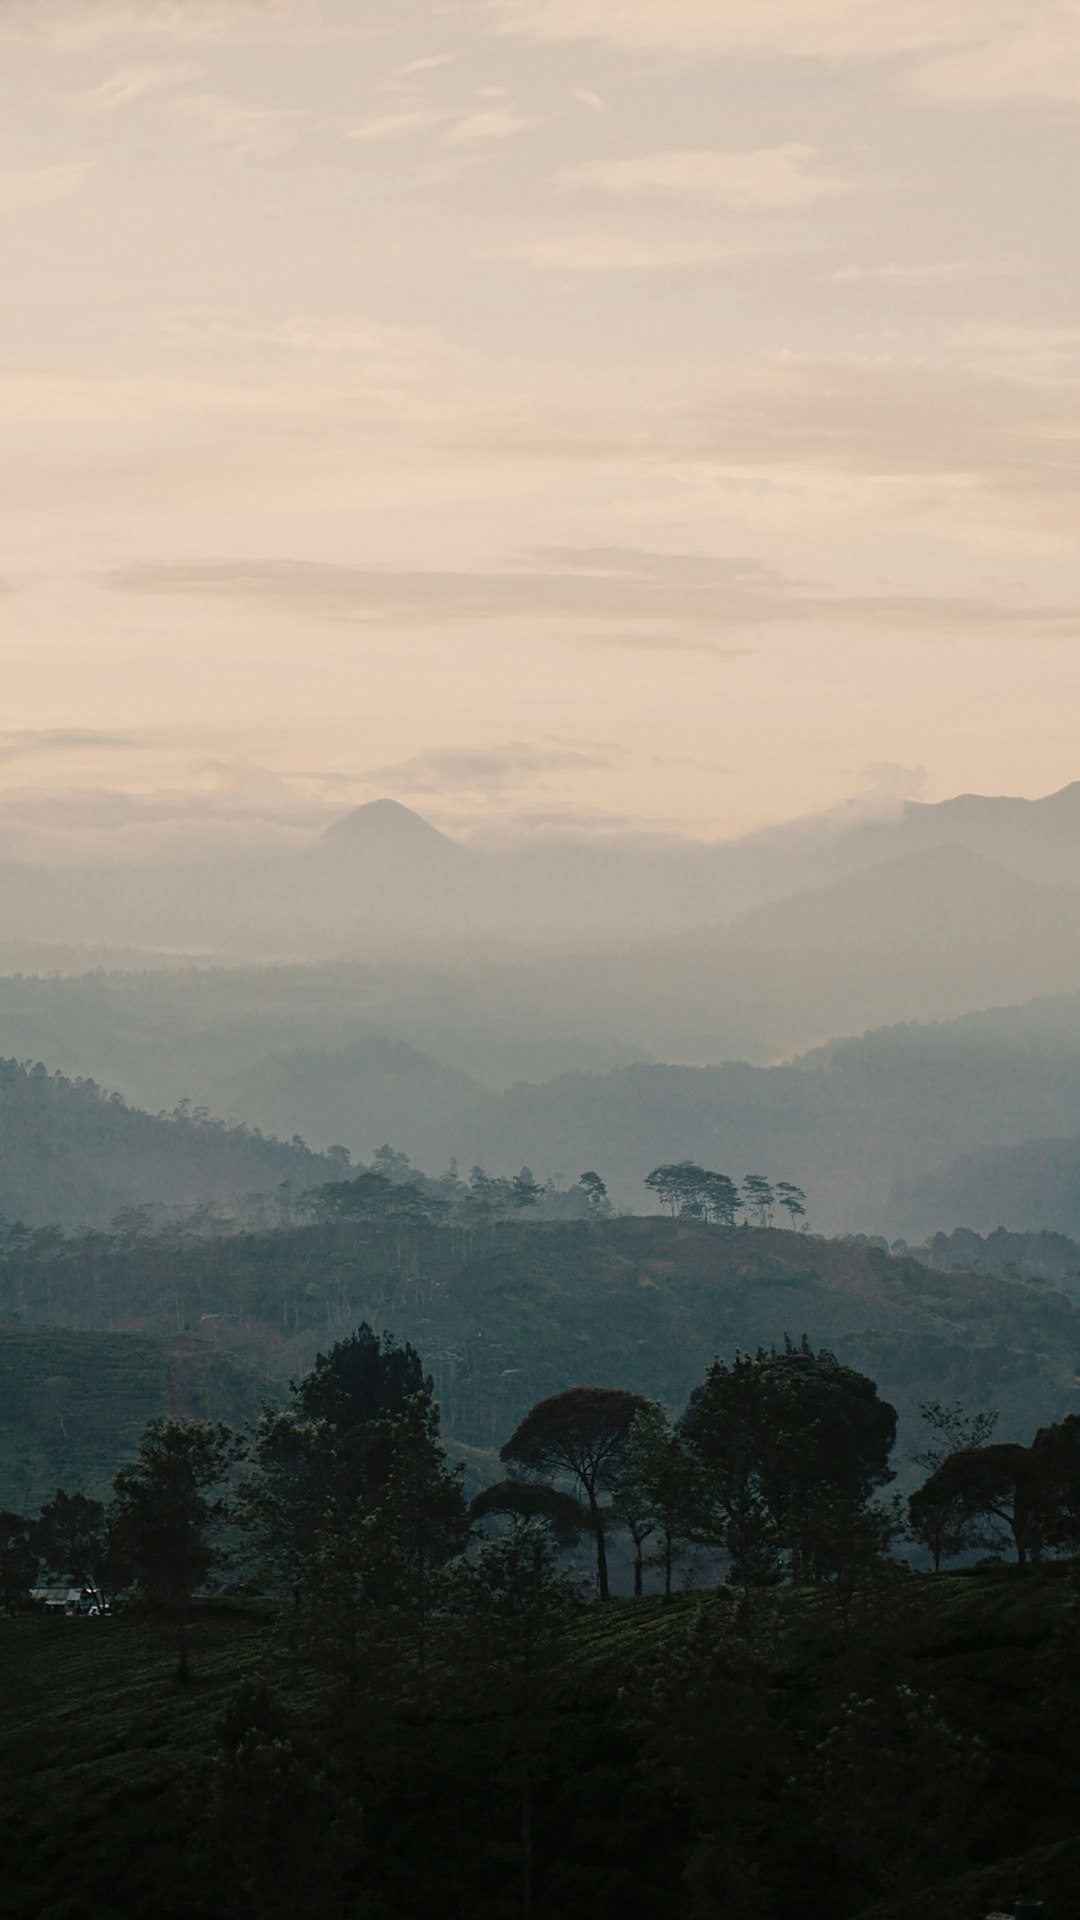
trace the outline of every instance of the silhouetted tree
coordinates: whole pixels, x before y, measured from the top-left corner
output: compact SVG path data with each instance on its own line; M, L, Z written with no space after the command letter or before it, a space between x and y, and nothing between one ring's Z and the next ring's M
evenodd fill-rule
M108 1534L104 1504L79 1492L72 1495L59 1488L55 1495L42 1509L33 1531L34 1543L42 1564L48 1572L73 1584L89 1584L99 1589L105 1587L108 1550Z
M554 1712L556 1680L565 1663L568 1629L583 1603L577 1582L557 1570L553 1549L544 1529L531 1521L519 1521L505 1538L489 1544L457 1570L452 1602L461 1622L453 1646L457 1682L465 1685L467 1711L482 1714L496 1742L497 1766L517 1781L520 1872L520 1912L533 1912L536 1853L534 1810L535 1778L544 1731Z
M798 1221L806 1217L806 1196L804 1190L791 1183L782 1181L776 1183L775 1194L777 1203L788 1215L793 1229Z
M501 1450L500 1459L538 1474L568 1474L578 1482L584 1495L596 1543L598 1588L602 1601L609 1598L604 1513L598 1496L619 1483L633 1418L648 1405L642 1396L621 1389L579 1387L550 1396L533 1407Z
M635 1594L641 1594L644 1565L657 1565L663 1572L665 1597L670 1597L675 1563L693 1534L700 1501L696 1466L680 1435L672 1427L662 1406L652 1401L638 1412L631 1425L620 1479L614 1490L613 1503L617 1514L630 1533L635 1547ZM648 1540L655 1535L657 1543L654 1553L646 1559L643 1549Z
M131 1587L148 1607L170 1614L176 1623L179 1679L188 1678L187 1619L193 1593L207 1578L218 1558L218 1538L225 1513L224 1484L240 1452L239 1438L221 1423L166 1420L154 1421L143 1436L135 1462L117 1473L109 1519L109 1555L120 1585Z
M680 1421L680 1432L700 1466L702 1502L700 1522L703 1537L724 1548L732 1560L731 1576L745 1585L778 1578L785 1554L796 1578L822 1570L806 1555L805 1532L815 1502L840 1498L860 1506L891 1477L888 1461L896 1431L896 1410L878 1398L875 1384L824 1350L815 1354L804 1337L798 1345L787 1341L783 1350L760 1348L755 1356L737 1355L732 1366L715 1360Z
M980 1523L999 1539L1011 1538L1020 1566L1026 1565L1029 1554L1041 1551L1044 1535L1044 1522L1030 1449L1014 1443L997 1443L978 1448L965 1449L949 1454L908 1502L912 1528L920 1538L925 1538L934 1522L934 1510L951 1509L965 1524Z
M743 1183L743 1201L748 1216L753 1215L757 1226L766 1227L771 1224L772 1210L776 1202L776 1193L768 1179L760 1174L753 1173L745 1175Z
M31 1523L21 1516L9 1511L0 1511L0 1602L8 1613L23 1600L34 1583L38 1565L37 1554L32 1539Z
M937 1572L943 1558L951 1558L984 1542L986 1519L970 1509L965 1493L948 1481L908 1503L909 1524L914 1537L930 1551ZM997 1412L967 1412L960 1402L948 1406L936 1400L922 1403L919 1410L927 1433L922 1448L911 1456L914 1463L931 1475L952 1455L990 1444L998 1419Z
M592 1170L586 1170L579 1178L577 1185L583 1192L590 1214L596 1217L600 1217L611 1212L611 1205L605 1183L599 1174Z

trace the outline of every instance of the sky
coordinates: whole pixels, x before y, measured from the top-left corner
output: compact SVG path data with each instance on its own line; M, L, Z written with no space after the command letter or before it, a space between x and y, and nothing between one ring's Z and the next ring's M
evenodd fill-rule
M0 0L0 225L4 262L0 371L0 848L52 859L94 834L177 848L202 835L300 837L354 803L389 794L451 831L734 834L867 793L869 805L970 790L1038 795L1080 776L1075 720L1080 689L1080 236L1074 205L1080 128L1080 0L106 0Z

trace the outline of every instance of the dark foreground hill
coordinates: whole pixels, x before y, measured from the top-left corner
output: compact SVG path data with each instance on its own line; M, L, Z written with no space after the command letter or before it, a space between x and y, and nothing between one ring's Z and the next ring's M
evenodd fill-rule
M847 1627L829 1590L757 1592L748 1615L725 1593L590 1607L548 1655L530 1719L532 1912L544 1920L683 1920L690 1911L787 1920L951 1920L1011 1910L1016 1897L1044 1901L1047 1920L1070 1920L1080 1868L1075 1792L1077 1683L1071 1650L1077 1575L1061 1564L1020 1578L1009 1568L962 1576L902 1576L866 1593ZM157 1629L130 1616L107 1621L0 1620L0 1774L1 1914L10 1920L267 1920L315 1910L333 1920L420 1920L436 1912L493 1920L521 1911L520 1738L510 1717L474 1707L439 1651L396 1712L351 1731L340 1674L288 1652L269 1601L205 1603L192 1631L193 1678L177 1686L174 1655Z
M0 1241L0 1312L18 1311L24 1324L75 1325L175 1340L178 1321L208 1363L223 1356L285 1390L321 1350L365 1320L415 1344L433 1376L446 1430L457 1442L487 1448L500 1445L538 1398L583 1382L616 1385L646 1393L679 1414L711 1359L806 1335L873 1378L903 1417L895 1464L904 1475L922 1400L937 1398L1000 1411L1001 1436L1029 1441L1036 1428L1074 1409L1080 1314L1070 1299L1050 1286L933 1268L870 1245L775 1230L728 1230L652 1216L552 1225L507 1223L481 1233L322 1225L215 1237L152 1235L111 1243L102 1236L45 1244ZM117 1421L133 1422L122 1379L116 1375ZM18 1506L17 1489L0 1482L0 1501Z

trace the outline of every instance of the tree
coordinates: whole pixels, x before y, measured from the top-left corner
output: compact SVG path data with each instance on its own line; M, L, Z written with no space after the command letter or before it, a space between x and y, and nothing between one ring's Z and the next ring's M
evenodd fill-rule
M469 1508L470 1519L481 1520L493 1515L511 1519L515 1522L545 1523L564 1541L573 1541L589 1523L588 1513L573 1496L559 1489L534 1482L506 1479L484 1489L473 1498Z
M609 1599L604 1511L597 1496L619 1484L633 1418L648 1405L642 1396L622 1389L579 1387L550 1396L533 1407L501 1450L500 1459L537 1474L568 1474L578 1482L584 1495L596 1543L598 1588L601 1600Z
M424 1393L412 1397L399 1414L373 1420L364 1427L366 1482L318 1531L302 1573L311 1603L303 1617L305 1650L315 1665L331 1673L347 1699L349 1724L356 1742L389 1737L407 1695L420 1685L426 1667L431 1617L440 1603L446 1566L463 1550L470 1529L461 1490L461 1470L449 1471L437 1434L437 1411Z
M949 1454L908 1502L912 1528L920 1538L926 1538L934 1523L934 1511L952 1510L967 1528L978 1522L990 1530L990 1543L1004 1534L1013 1540L1019 1566L1026 1564L1029 1553L1038 1554L1043 1544L1044 1530L1032 1458L1029 1450L1015 1443L998 1443L976 1448L963 1449Z
M636 1414L630 1429L621 1478L614 1490L613 1503L617 1514L630 1533L635 1547L635 1595L641 1595L643 1568L651 1564L662 1568L665 1598L671 1598L674 1565L692 1532L699 1499L695 1466L680 1435L673 1430L663 1407L652 1401ZM644 1544L655 1534L659 1545L647 1560L643 1553Z
M1080 1544L1080 1414L1072 1414L1055 1424L1037 1431L1030 1450L1035 1493L1042 1515L1048 1546L1075 1551Z
M132 1588L148 1608L170 1614L176 1621L179 1679L186 1680L188 1674L187 1619L194 1590L205 1581L219 1557L217 1541L225 1515L224 1484L242 1448L237 1436L221 1423L163 1419L152 1423L143 1436L135 1463L117 1473L109 1519L110 1560L122 1585Z
M518 1174L514 1176L510 1184L510 1199L512 1207L517 1211L535 1207L542 1196L543 1188L535 1179L530 1168L524 1165Z
M783 1350L760 1348L755 1356L738 1354L732 1366L715 1360L680 1421L680 1432L701 1470L700 1536L723 1548L732 1560L730 1577L748 1586L778 1577L786 1554L794 1578L820 1577L823 1567L808 1547L808 1521L816 1502L842 1500L861 1506L892 1477L888 1462L896 1431L896 1410L878 1398L875 1384L824 1350L815 1354L804 1336L800 1343L786 1342Z
M711 1172L706 1177L704 1188L704 1203L707 1216L714 1224L733 1229L736 1222L736 1213L739 1203L739 1191L737 1185L727 1175Z
M24 1599L34 1583L38 1565L37 1555L32 1540L31 1524L20 1515L7 1511L0 1511L0 1603L9 1614Z
M586 1170L579 1178L577 1185L584 1195L590 1215L594 1217L603 1217L611 1212L611 1204L605 1183L599 1174L592 1170Z
M745 1176L743 1184L743 1200L748 1216L752 1214L758 1227L767 1227L771 1224L772 1210L776 1202L776 1193L768 1179L763 1175L751 1173Z
M806 1196L804 1191L797 1186L785 1181L776 1183L775 1193L777 1202L783 1210L788 1213L793 1230L798 1221L806 1216Z
M488 1545L457 1570L453 1603L460 1622L452 1670L467 1688L467 1711L481 1714L500 1742L499 1769L516 1775L520 1862L520 1910L527 1915L533 1911L536 1858L533 1801L543 1733L553 1711L554 1682L564 1662L568 1629L583 1603L577 1582L556 1570L554 1551L544 1529L529 1521L518 1521L507 1536Z
M919 1404L919 1413L926 1430L926 1438L920 1451L911 1455L912 1461L928 1472L932 1472L954 1453L982 1447L991 1443L999 1417L997 1411L977 1411L970 1414L959 1401L949 1405L934 1400Z
M927 1494L925 1487L907 1506L912 1535L931 1552L935 1571L940 1571L941 1561L979 1545L985 1533L985 1520L970 1509L965 1495L948 1482ZM958 1453L990 1444L998 1419L997 1412L967 1412L960 1402L949 1405L931 1400L921 1404L919 1410L927 1432L923 1447L911 1456L914 1463L931 1475L949 1458Z
M338 1438L366 1421L402 1413L407 1400L417 1393L432 1391L432 1380L424 1375L421 1359L410 1343L399 1344L388 1332L378 1337L366 1321L351 1335L335 1344L327 1354L318 1354L313 1368L293 1389L299 1407L306 1418L324 1420Z
M100 1590L105 1584L108 1550L108 1534L104 1505L80 1492L71 1495L60 1488L43 1508L33 1531L35 1548L47 1572L75 1584L88 1584Z
M281 1412L265 1408L256 1426L251 1446L252 1467L238 1488L235 1504L236 1519L251 1542L262 1570L287 1584L294 1604L289 1638L295 1649L300 1615L307 1589L310 1565L324 1527L333 1522L337 1492L336 1457L331 1429L326 1421L307 1419L291 1408Z

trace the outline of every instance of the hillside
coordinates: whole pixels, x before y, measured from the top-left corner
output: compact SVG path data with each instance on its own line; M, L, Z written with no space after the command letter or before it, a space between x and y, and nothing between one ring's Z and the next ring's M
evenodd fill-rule
M119 1333L94 1333L55 1327L17 1326L0 1320L0 1508L31 1515L60 1487L106 1499L118 1467L133 1457L146 1424L166 1414L223 1419L236 1425L256 1414L264 1388L208 1343L191 1337L166 1339Z
M723 955L704 942L621 956L567 956L439 969L430 964L197 970L45 979L0 976L0 1046L20 1059L46 1058L155 1112L188 1099L232 1124L125 1119L91 1090L15 1089L38 1103L32 1129L17 1128L0 1163L0 1208L35 1222L105 1220L133 1197L184 1201L317 1183L319 1168L290 1142L294 1134L324 1150L338 1143L363 1162L387 1139L419 1165L512 1171L527 1162L540 1177L572 1182L584 1167L597 1167L619 1207L641 1207L643 1175L661 1160L688 1156L739 1175L762 1165L806 1188L814 1225L826 1231L869 1231L916 1240L937 1229L1004 1223L969 1211L964 1193L923 1203L917 1184L962 1156L1080 1133L1080 999L1070 994L985 1010L945 1022L880 1026L771 1065L730 1057L716 1065L665 1064L643 1057L635 1033L683 1058L748 1022L761 1040L760 1011L731 993ZM806 947L800 954L753 949L735 956L759 998L776 992L781 972L800 977L802 1003L788 1003L792 1028L816 1024L818 984L827 980L836 1020L853 975L843 954ZM1042 1209L1006 1224L1069 1230L1067 1219ZM138 1152L113 1152L107 1129L139 1136ZM49 1163L61 1151L73 1158L62 1188ZM16 1094L0 1080L0 1115ZM79 1166L95 1139L93 1177ZM942 942L918 961L933 972ZM72 1117L94 1109L88 1135ZM911 947L892 956L903 975ZM281 1136L262 1142L246 1123ZM872 974L874 952L854 957Z
M1080 1133L1061 1138L1035 1139L1014 1146L993 1148L955 1158L945 1168L897 1186L893 1208L911 1222L915 1231L946 1220L962 1222L986 1234L998 1227L1026 1233L1045 1229L1070 1236L1080 1235Z
M0 1216L33 1224L105 1225L123 1210L147 1205L185 1208L242 1202L253 1194L266 1195L289 1183L300 1190L330 1176L336 1163L307 1149L302 1142L283 1143L246 1127L230 1127L188 1107L156 1116L131 1108L90 1080L72 1080L37 1065L0 1059Z
M761 906L741 917L727 933L728 940L750 947L875 950L880 965L888 965L888 952L940 945L942 960L955 942L975 953L989 941L1000 950L1018 947L1045 950L1053 941L1080 955L1080 890L1049 887L1026 879L963 847L945 844L883 862L823 887Z
M805 1590L759 1596L756 1623L740 1635L741 1664L718 1713L682 1711L665 1749L645 1711L659 1667L693 1656L697 1690L717 1687L708 1663L725 1604L703 1596L590 1608L562 1642L537 1735L537 1913L569 1920L681 1920L703 1871L724 1879L698 1835L749 1848L760 1910L784 1920L943 1920L1009 1910L1017 1893L1046 1902L1047 1916L1070 1914L1080 1856L1072 1773L1076 1684L1066 1648L1076 1583L1063 1566L1016 1579L1007 1572L917 1578L892 1592L883 1617L862 1613L849 1645L838 1639L831 1609ZM218 1920L223 1913L287 1915L319 1886L319 1911L332 1916L391 1913L405 1920L435 1912L452 1884L454 1910L487 1920L516 1911L516 1806L502 1727L458 1709L441 1664L427 1676L419 1727L405 1714L373 1766L370 1742L343 1738L340 1685L286 1654L269 1602L204 1604L193 1631L194 1681L178 1689L171 1648L141 1621L0 1621L5 1716L0 1734L0 1834L5 1858L0 1913L14 1920ZM275 1771L253 1767L250 1780L225 1766L230 1728L257 1701L289 1731ZM951 1742L966 1759L946 1822L925 1773L927 1748L907 1747L900 1704L927 1703L930 1764L949 1765ZM250 1856L235 1836L251 1831L272 1860L274 1824L306 1844L281 1863L290 1880L253 1902L242 1878ZM366 1819L338 1867L325 1802L349 1786L362 1797ZM858 1700L847 1770L838 1780L825 1770L835 1729ZM915 1805L928 1823L915 1859L896 1857L897 1824ZM766 1755L794 1760L798 1781L773 1780ZM866 1896L901 1882L904 1894L869 1910ZM688 1768L711 1803L707 1812L685 1787Z
M581 1382L626 1385L681 1411L712 1358L803 1334L872 1376L903 1417L898 1468L915 1439L918 1402L935 1397L999 1409L1003 1435L1028 1440L1037 1426L1073 1409L1080 1320L1073 1302L1050 1287L967 1273L938 1271L870 1245L774 1230L731 1231L653 1216L561 1225L505 1225L477 1234L321 1225L210 1238L144 1236L112 1245L75 1239L39 1250L12 1245L0 1261L0 1311L18 1308L24 1322L123 1328L166 1339L180 1321L195 1331L202 1352L227 1354L239 1365L285 1384L308 1369L316 1352L364 1320L416 1344L433 1376L447 1432L467 1445L498 1447L536 1399Z

